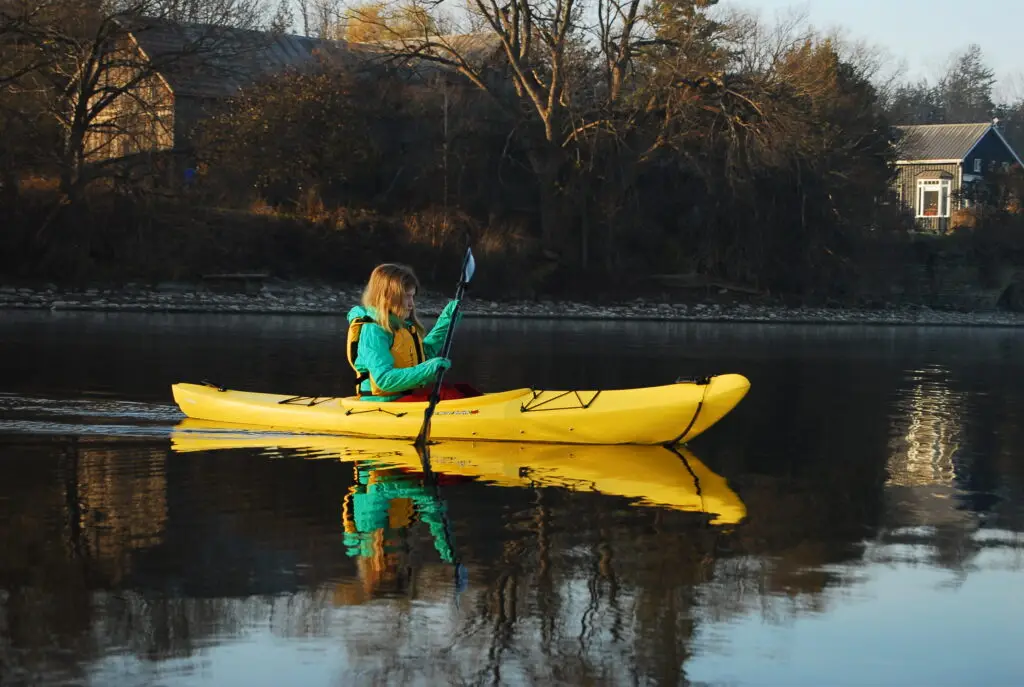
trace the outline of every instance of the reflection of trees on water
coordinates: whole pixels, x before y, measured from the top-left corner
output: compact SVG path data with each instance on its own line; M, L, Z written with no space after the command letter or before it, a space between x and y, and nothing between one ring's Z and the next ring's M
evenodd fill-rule
M27 447L5 456L5 473L0 495L0 609L0 666L31 674L33 663L42 662L59 673L76 674L78 658L99 652L97 638L90 633L96 617L89 591L96 586L116 585L132 568L133 552L157 545L166 522L166 486L163 475L164 450L131 448L72 442L52 448Z
M110 584L119 584L122 576L132 570L132 553L160 545L167 519L165 452L158 448L130 450L131 462L125 461L125 450L109 447L82 447L65 451L64 475L68 508L68 528L76 555L90 560L92 570Z
M36 449L31 472L20 483L0 486L0 499L19 517L0 521L0 537L6 554L0 569L5 666L20 662L29 672L54 669L64 655L68 672L114 651L145 661L187 658L212 643L260 629L285 637L336 637L354 662L369 661L363 669L387 678L413 667L409 662L385 657L438 656L435 670L473 681L503 680L502 676L624 679L637 669L645 674L678 675L693 624L686 616L700 572L685 572L688 566L706 570L705 553L693 553L688 531L708 531L708 515L631 508L626 500L549 488L498 490L469 482L446 488L477 511L478 518L456 518L456 538L471 569L469 585L452 611L453 579L428 525L389 505L390 550L383 536L370 532L368 555L351 555L346 537L343 495L359 484L351 465L332 461L260 460L244 450L226 455L168 456L164 449L65 444L56 451ZM485 542L474 536L480 519L491 529Z
M109 653L124 653L141 661L188 660L225 639L250 634L327 640L344 654L352 671L372 682L460 682L683 683L699 627L755 612L773 623L825 610L830 590L849 583L833 564L860 560L865 523L873 523L871 492L880 499L879 466L836 460L793 475L748 474L737 480L751 522L726 528L709 526L709 515L631 506L624 498L552 488L496 489L468 481L443 488L458 550L470 570L467 590L457 593L435 531L416 512L418 476L388 469L371 478L389 489L381 528L346 533L346 496L371 484L352 464L330 460L266 459L245 450L169 456L164 448L68 447L36 450L17 481L0 485L0 541L0 662L34 671L44 668L71 673Z
M328 636L330 629L331 589L325 586L291 594L204 598L155 596L139 590L98 591L93 598L98 617L92 631L99 645L118 649L143 659L156 661L190 656L222 638L241 636L258 628L264 628L274 636L285 638L307 638Z
M430 631L401 636L383 652L419 656L421 662L403 666L401 661L381 667L380 646L369 640L350 649L356 673L373 676L376 682L408 678L408 669L430 676L444 667L446 680L475 684L538 683L561 681L576 683L630 683L636 678L679 683L693 624L688 612L692 602L694 581L700 579L704 556L688 542L685 534L708 529L692 515L673 513L666 518L653 511L613 513L597 509L602 497L537 488L532 499L505 504L506 518L499 555L491 561L471 561L471 582L455 613L449 603ZM621 528L621 517L649 531L637 538ZM451 579L442 573L436 580L450 589ZM467 541L465 522L457 540ZM413 606L411 614L428 613Z

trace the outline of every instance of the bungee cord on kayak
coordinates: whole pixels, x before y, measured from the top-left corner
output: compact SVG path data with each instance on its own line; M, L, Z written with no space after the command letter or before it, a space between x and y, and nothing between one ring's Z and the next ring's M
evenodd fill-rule
M532 394L532 398L520 407L520 412L534 412L555 410L578 409L588 410L601 393L601 390L594 391L590 399L586 401L582 399L580 391L571 391L553 392L531 389ZM541 407L570 396L576 397L578 404L573 406L545 407ZM548 393L556 394L552 397L541 400L543 396Z

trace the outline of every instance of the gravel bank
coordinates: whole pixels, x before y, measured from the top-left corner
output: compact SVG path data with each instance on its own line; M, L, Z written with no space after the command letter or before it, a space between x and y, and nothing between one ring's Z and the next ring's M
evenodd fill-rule
M469 293L462 310L468 316L507 317L555 317L559 318L804 323L831 324L898 324L976 326L1024 326L1024 313L998 312L961 312L936 310L917 306L896 306L872 310L770 307L741 304L730 305L656 302L642 299L611 304L552 301L496 301L479 299ZM27 309L56 311L175 312L329 315L343 314L359 300L360 287L333 287L286 284L270 284L252 294L216 292L188 283L165 283L154 286L131 285L115 288L66 289L51 285L36 287L0 286L0 309ZM418 300L421 315L435 316L448 300L448 296L426 292Z

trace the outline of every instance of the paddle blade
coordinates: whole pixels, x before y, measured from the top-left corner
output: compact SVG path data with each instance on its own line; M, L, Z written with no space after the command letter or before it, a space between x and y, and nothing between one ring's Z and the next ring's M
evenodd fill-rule
M475 273L475 260L470 248L468 248L464 262L462 278L462 283L467 284L471 281Z

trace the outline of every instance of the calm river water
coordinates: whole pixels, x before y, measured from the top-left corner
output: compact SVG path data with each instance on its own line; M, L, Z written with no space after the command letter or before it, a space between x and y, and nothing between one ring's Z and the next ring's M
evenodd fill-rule
M752 380L751 393L734 412L677 456L661 449L541 451L527 447L435 449L440 487L425 485L406 452L282 435L210 438L189 429L169 397L172 382L209 380L235 388L302 394L348 394L353 378L343 358L344 321L333 317L48 313L6 311L0 322L0 685L332 685L367 684L1022 685L1024 675L1024 331L1000 329L464 320L457 333L450 376L492 391L508 387L603 388L660 384L695 374L738 371Z

